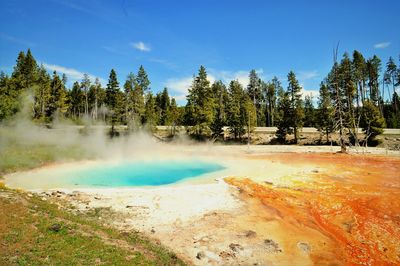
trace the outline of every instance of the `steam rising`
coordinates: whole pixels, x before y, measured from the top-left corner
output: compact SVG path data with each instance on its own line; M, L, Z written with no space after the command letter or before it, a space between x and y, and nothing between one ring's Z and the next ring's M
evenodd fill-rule
M62 149L77 148L86 156L93 158L112 159L117 159L151 150L155 151L155 148L163 145L149 134L145 132L139 132L130 135L113 138L111 139L108 135L109 127L102 125L93 125L79 126L73 125L63 122L64 123L53 124L51 129L33 124L32 122L26 119L19 119L6 126L0 126L0 149L4 149L9 145L22 145L28 149L33 145L51 146ZM60 158L64 157L61 153Z
M111 138L109 134L111 128L107 125L93 122L90 118L83 119L84 125L79 126L67 120L55 119L48 125L42 125L34 123L30 116L33 104L32 98L28 95L23 100L22 110L10 120L0 124L0 155L10 161L14 168L6 171L21 169L19 161L22 153L27 159L28 168L39 166L44 163L56 161L61 162L81 160L102 160L113 161L143 159L149 160L193 158L205 155L220 154L212 143L197 143L190 140L186 134L179 134L170 142L166 143L145 129L128 132L121 130L119 137ZM33 164L29 156L36 156L38 152L42 155ZM9 157L8 153L13 153L16 149L19 153ZM0 174L4 165L0 161Z
M79 159L93 159L114 160L144 158L157 159L157 157L173 156L180 153L184 147L196 145L184 136L177 136L171 144L167 144L155 137L149 132L145 130L138 130L130 134L122 132L119 137L109 138L110 126L98 123L93 124L90 119L85 120L85 125L78 126L69 121L59 121L55 120L51 125L36 125L23 111L6 123L0 124L0 154L4 154L7 148L12 150L14 146L18 146L27 152L36 147L47 147L54 155L56 161L61 161ZM197 145L196 153L202 150L201 146L207 150L210 145Z

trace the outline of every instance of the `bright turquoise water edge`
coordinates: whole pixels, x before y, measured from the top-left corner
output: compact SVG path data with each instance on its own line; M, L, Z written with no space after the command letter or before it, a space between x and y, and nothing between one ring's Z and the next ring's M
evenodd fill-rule
M171 184L182 180L199 176L208 173L225 169L222 165L210 162L192 160L184 161L166 161L124 162L116 164L106 164L99 166L77 170L72 170L64 173L72 184L78 186L101 187L115 187L138 186L155 186Z

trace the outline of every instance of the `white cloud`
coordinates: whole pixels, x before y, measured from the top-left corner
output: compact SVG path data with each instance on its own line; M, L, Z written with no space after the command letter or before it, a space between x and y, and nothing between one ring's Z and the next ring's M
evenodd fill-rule
M42 63L45 68L51 71L57 71L57 72L65 74L69 80L73 82L76 81L80 81L85 73L75 69L57 65L52 64ZM107 83L105 79L98 77L97 77L102 85L104 86ZM96 76L92 75L87 73L93 83L96 78Z
M190 77L176 78L172 78L167 80L164 84L164 86L168 88L170 91L171 96L175 98L178 102L179 99L181 102L185 100L189 89L192 83L193 77L188 76Z
M388 47L391 43L392 42L381 42L383 43L378 43L374 45L374 48L377 49L383 49Z
M301 97L304 101L305 99L305 97L308 96L312 97L312 98L314 105L317 104L319 95L319 90L309 89L305 89L303 85L304 84L300 84L301 88L302 87L301 91L302 97Z
M151 51L151 48L147 45L141 41L140 42L132 43L129 44L134 48L143 52L147 52Z
M319 91L317 90L312 90L302 89L301 94L302 92L302 97L304 100L305 96L311 96L315 99L314 100L319 96Z
M297 77L300 83L301 88L302 86L302 92L301 90L302 95L302 99L304 100L306 96L311 96L313 97L313 101L314 105L317 101L317 97L319 96L319 90L309 89L305 89L306 87L310 87L308 84L310 80L313 80L319 77L318 71L314 70L310 71L298 71L297 73Z

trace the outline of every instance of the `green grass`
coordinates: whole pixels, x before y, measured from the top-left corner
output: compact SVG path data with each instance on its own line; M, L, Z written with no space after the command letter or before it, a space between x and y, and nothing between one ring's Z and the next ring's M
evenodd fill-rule
M14 143L8 143L7 146L0 149L0 174L5 174L21 170L31 169L57 160L64 160L81 159L85 158L84 153L78 148L80 147L72 146L67 147L44 144L33 144L25 145Z
M36 196L29 197L24 193L0 187L0 208L3 213L0 218L0 265L135 265L184 265L184 262L179 259L172 253L160 245L154 243L136 232L122 233L116 230L99 224L84 216L77 216L65 211L59 210L56 205L43 200ZM54 224L62 225L58 233L49 229Z

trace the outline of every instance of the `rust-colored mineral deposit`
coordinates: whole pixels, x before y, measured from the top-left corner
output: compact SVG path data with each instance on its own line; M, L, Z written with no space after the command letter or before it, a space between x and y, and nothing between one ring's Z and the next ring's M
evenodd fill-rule
M250 179L226 178L227 182L241 189L248 198L257 199L264 206L265 216L270 219L270 209L279 214L276 219L279 223L289 225L292 231L318 230L324 236L329 238L334 244L325 247L330 254L335 254L341 263L347 265L400 265L400 158L394 158L363 155L328 154L307 154L287 153L260 157L256 159L274 160L284 164L305 165L319 165L318 169L309 173L312 181L298 181L292 186L279 186L266 182L255 182ZM332 259L324 257L321 247L316 247L315 251L311 250L310 257L315 264L338 263ZM297 246L308 251L310 247L301 243ZM313 239L314 243L319 239Z

